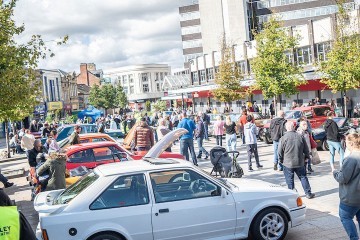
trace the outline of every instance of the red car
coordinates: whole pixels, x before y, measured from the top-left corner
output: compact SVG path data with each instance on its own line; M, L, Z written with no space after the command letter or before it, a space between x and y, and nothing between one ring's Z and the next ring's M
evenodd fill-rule
M109 163L118 162L125 160L139 160L143 158L147 153L147 151L130 152L120 146L115 142L106 141L104 142L92 142L75 145L70 146L66 148L67 156L67 162L66 167L68 170L76 168L80 166L84 166L90 169L94 168L100 165ZM184 159L184 157L180 154L168 152L164 152L159 155L159 158L173 158Z
M330 106L326 105L314 105L316 106L299 107L292 110L285 111L285 115L284 117L287 121L291 121L295 124L299 118L303 117L303 116L307 118L307 119L310 123L312 128L317 128L323 124L326 120L327 119L326 112L329 111L333 111L333 110ZM264 125L263 138L266 143L272 143L272 141L269 130L270 124L270 120Z

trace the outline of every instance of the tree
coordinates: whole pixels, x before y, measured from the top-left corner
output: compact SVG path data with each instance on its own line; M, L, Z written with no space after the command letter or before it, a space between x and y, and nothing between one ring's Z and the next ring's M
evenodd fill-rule
M345 115L347 111L345 102L346 96L346 92L351 89L356 89L360 87L360 38L355 30L357 26L351 19L349 12L349 10L344 7L344 1L338 1L337 3L339 10L337 17L337 23L335 27L335 31L336 35L334 40L332 43L332 47L328 54L325 61L320 62L318 71L323 75L321 82L327 85L331 89L333 93L340 92L344 94L344 105Z
M127 106L128 102L127 96L125 92L124 91L123 87L119 84L118 84L116 88L116 106L120 108L125 108Z
M41 94L41 77L36 69L38 65L39 60L54 56L50 49L46 47L45 43L40 35L35 35L26 43L20 44L15 41L15 37L23 33L25 29L25 25L16 26L13 16L14 10L16 6L16 0L10 0L8 1L0 1L0 78L0 97L1 101L0 108L0 122L5 122L5 128L8 151L8 157L10 157L9 141L8 136L8 123L11 121L19 121L32 114L36 105L39 103ZM58 44L62 44L66 42L68 38L66 35Z
M104 100L103 107L105 110L106 113L107 109L112 109L116 107L117 106L116 102L117 94L116 88L111 84L106 84L101 87L101 96L102 96Z
M298 92L297 87L305 83L301 74L302 68L292 63L294 62L288 60L286 53L290 53L291 56L298 42L298 38L294 36L290 36L282 26L281 22L271 17L270 20L264 24L262 31L258 33L254 33L256 42L257 55L251 63L252 70L255 76L255 84L252 89L261 90L264 98L266 99L273 98L275 99L282 94L289 96Z
M236 64L233 59L233 55L232 48L223 43L222 46L222 58L219 65L219 72L215 74L215 83L217 84L217 88L214 90L212 92L216 100L227 103L240 99L244 98L246 94L245 88L241 85L240 81L242 77L240 70Z
M89 99L89 103L93 106L97 108L103 107L104 106L104 102L105 100L102 95L101 90L99 86L100 85L95 84L90 88Z
M145 103L145 110L148 112L152 111L151 110L151 103L148 99Z
M157 101L152 104L152 108L156 111L165 111L167 109L167 105L166 101L157 100Z

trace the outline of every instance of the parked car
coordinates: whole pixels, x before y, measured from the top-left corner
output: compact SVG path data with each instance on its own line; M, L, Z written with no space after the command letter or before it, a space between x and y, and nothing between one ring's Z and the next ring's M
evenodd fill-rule
M320 148L325 151L329 150L329 148L327 142L326 133L324 128L324 124L323 123L320 127L312 130L313 136L317 144L317 147ZM343 117L337 117L332 119L335 121L339 128L339 132L342 136L351 128L356 128L358 125L358 121L356 120Z
M327 117L325 112L330 111L334 110L329 106L325 105L314 105L316 106L299 107L292 110L285 111L285 117L284 117L287 121L291 121L295 124L298 119L303 116L307 118L310 123L312 128L317 128L326 121ZM269 129L270 125L270 121L264 125L263 138L267 144L273 143L272 142L272 141Z
M246 238L251 234L254 239L284 239L289 227L294 227L302 223L305 219L306 208L297 192L280 186L258 180L246 179L218 179L206 173L189 162L172 159L158 159L159 154L173 141L187 131L183 129L177 129L168 136L167 141L163 141L150 150L144 161L127 161L119 163L103 165L96 168L67 189L44 192L37 195L34 201L35 210L39 213L39 222L36 233L38 239L80 239L97 240L104 239L119 240L168 239L231 239Z
M80 143L99 142L109 141L112 142L116 142L116 140L107 134L103 133L88 133L86 134L79 134L80 139ZM68 137L58 142L59 147L62 148L67 148L69 145L70 147L69 141L69 137Z
M57 139L58 142L68 137L73 133L75 125L66 125L64 126L60 126L57 130L58 134ZM80 124L81 128L81 134L90 133L98 133L98 129L96 124ZM107 134L114 138L124 138L124 134L119 130L114 130L106 129L105 132Z
M89 169L92 169L100 165L114 162L118 162L126 160L140 160L146 155L148 151L137 151L131 152L125 149L116 142L108 141L103 141L101 142L92 142L69 146L65 148L67 156L67 162L66 167L68 170L76 168L80 166L84 166ZM158 157L163 158L169 158L184 159L183 155L176 153L168 152L164 152Z

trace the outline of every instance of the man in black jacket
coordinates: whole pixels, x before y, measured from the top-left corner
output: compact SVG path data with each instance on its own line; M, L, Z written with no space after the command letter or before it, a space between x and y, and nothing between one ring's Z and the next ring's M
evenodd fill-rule
M341 167L343 162L344 156L344 151L341 145L341 142L339 133L339 129L337 123L332 119L335 115L335 113L331 111L327 114L328 118L326 122L325 121L324 127L326 134L327 142L329 147L330 155L330 161L331 169L334 170L334 161L335 151L337 151L340 155L340 169Z
M278 111L278 117L275 118L271 120L270 127L269 132L270 130L271 137L273 141L274 151L274 156L273 160L274 164L274 170L277 170L282 171L283 169L282 165L278 160L278 153L277 155L280 138L284 135L285 129L284 124L285 126L286 121L284 118L284 111Z
M305 168L306 161L310 161L310 155L309 150L304 137L296 132L294 124L291 122L286 122L285 127L287 131L284 135L280 140L278 151L279 162L281 162L283 166L285 179L289 189L294 189L294 174L296 174L300 180L305 193L307 198L311 199L316 195L311 192L311 188L308 179L306 175L306 166Z
M34 148L29 151L28 154L28 160L30 167L36 167L37 164L36 159L36 158L38 154L43 152L43 148L40 139L36 139L34 142Z

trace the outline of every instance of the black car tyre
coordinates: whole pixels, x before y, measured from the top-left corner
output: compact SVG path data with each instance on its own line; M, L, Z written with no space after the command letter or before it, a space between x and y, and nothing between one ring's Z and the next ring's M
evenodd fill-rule
M288 220L284 212L277 208L267 208L259 213L255 218L252 223L250 230L251 236L252 234L253 239L259 240L272 239L280 240L284 239L287 233L288 229Z
M322 143L322 150L324 151L328 151L329 149L329 147L326 139L324 139Z
M111 233L105 233L107 232L96 235L95 236L90 238L90 240L125 240L125 239L115 234Z

